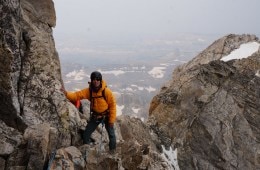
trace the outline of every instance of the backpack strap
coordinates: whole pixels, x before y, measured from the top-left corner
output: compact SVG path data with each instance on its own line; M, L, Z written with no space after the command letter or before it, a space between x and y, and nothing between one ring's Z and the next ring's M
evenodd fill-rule
M90 115L91 115L93 108L92 110L93 106L93 101L92 94L92 90L93 89L89 88L90 100Z
M107 103L107 100L105 94L106 87L105 87L102 92L102 96L105 100Z

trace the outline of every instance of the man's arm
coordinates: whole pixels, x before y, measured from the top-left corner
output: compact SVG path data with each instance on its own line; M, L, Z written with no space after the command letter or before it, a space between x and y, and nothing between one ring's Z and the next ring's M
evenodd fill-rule
M85 88L85 89L75 92L70 92L65 90L64 93L67 98L72 102L76 102L78 100L85 99L89 99L89 92L88 88Z
M112 127L116 119L116 100L112 92L109 88L106 88L106 96L108 105L109 113L109 125L110 123Z

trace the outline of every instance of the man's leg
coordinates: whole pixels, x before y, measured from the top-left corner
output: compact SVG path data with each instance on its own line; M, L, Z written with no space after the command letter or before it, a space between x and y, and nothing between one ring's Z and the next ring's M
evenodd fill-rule
M85 144L89 144L91 142L90 139L91 135L95 130L99 124L99 122L98 122L93 119L91 119L87 125L83 134L83 143Z
M108 133L109 139L109 149L112 150L116 149L116 137L114 127L110 127L107 121L105 125L105 126Z

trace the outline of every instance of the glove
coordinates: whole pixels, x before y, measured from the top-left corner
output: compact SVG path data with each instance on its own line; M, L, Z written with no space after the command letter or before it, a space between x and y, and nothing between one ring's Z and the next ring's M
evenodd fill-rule
M114 126L114 124L113 123L109 123L109 127L113 128Z

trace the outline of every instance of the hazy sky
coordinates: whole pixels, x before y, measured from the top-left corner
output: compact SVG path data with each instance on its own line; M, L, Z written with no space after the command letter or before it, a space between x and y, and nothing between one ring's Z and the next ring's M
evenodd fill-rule
M260 35L260 12L259 8L260 4L260 0L54 0L56 12L57 20L56 28L54 28L54 36L71 35L88 35L93 37L110 36L120 37L135 36L144 34L151 35L164 35L164 36L181 33L195 33L216 34L225 35L231 33L235 33L239 34L246 33Z

